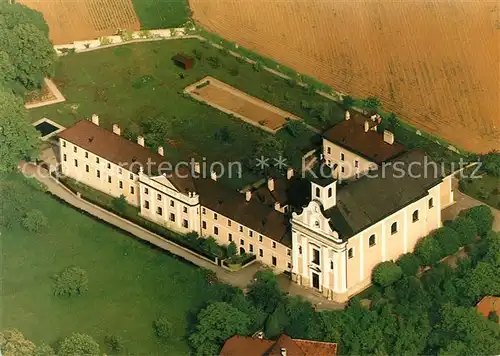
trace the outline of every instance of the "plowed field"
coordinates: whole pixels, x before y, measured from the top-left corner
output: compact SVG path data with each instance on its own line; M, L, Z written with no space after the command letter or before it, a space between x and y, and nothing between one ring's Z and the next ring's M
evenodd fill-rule
M293 68L299 72L310 75L330 85L336 90L358 97L377 96L382 100L385 109L396 112L400 117L421 129L437 135L460 147L477 152L500 149L500 8L499 2L485 1L378 1L288 0L284 1L254 0L250 1L232 0L189 0L195 19L208 30Z
M49 36L54 44L65 44L80 40L89 40L101 36L114 34L119 29L140 30L140 24L133 7L131 0L16 0L19 2L41 12L44 16L50 30Z

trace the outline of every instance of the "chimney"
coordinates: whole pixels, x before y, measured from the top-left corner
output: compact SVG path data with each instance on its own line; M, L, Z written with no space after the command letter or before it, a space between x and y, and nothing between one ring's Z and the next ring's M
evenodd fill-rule
M137 143L142 146L144 146L144 137L142 136L138 136L137 139Z
M162 156L164 156L164 148L163 146L159 146L158 149L158 154Z
M283 348L280 349L280 354L281 356L285 356L287 355L286 348L281 347Z
M395 137L394 139L394 134L392 132L385 130L384 129L383 136L384 142L385 142L391 145L394 143Z
M245 193L245 199L247 202L251 200L252 193L251 190L247 190Z
M280 211L281 207L280 203L279 202L275 202L274 204L274 208L276 211Z
M373 121L375 121L377 117L378 114L374 114L370 116L370 119Z
M346 121L350 119L350 112L347 110L346 109L345 115L345 119Z
M212 171L211 174L211 179L215 181L217 181L217 173L214 171Z
M99 119L98 115L94 114L92 116L92 123L93 123L98 126L99 126Z
M366 120L364 123L364 131L367 132L369 131L370 127L369 122Z
M267 182L267 184L269 191L272 191L270 192L274 191L274 180L273 178L269 178Z
M121 130L119 126L117 124L113 124L113 128L112 129L114 134L120 135L121 134Z
M293 177L294 173L294 172L293 168L289 167L287 170L287 179L289 180Z

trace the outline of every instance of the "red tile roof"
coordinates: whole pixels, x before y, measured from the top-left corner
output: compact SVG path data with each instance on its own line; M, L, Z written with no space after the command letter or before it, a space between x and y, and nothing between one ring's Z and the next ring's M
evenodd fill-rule
M360 114L354 114L350 120L345 120L329 129L323 133L323 137L331 142L363 157L375 163L380 164L396 156L404 151L404 146L396 142L392 144L386 143L383 138L384 135L372 130L365 132L364 127L364 122L368 121L371 127L377 125L371 119Z
M477 311L487 317L491 311L495 311L500 317L500 297L490 296L485 296L477 305Z
M220 353L220 356L281 356L283 348L287 356L335 356L337 352L337 344L334 343L295 339L283 334L275 341L261 339L250 337L244 337L236 335L227 340L223 348Z

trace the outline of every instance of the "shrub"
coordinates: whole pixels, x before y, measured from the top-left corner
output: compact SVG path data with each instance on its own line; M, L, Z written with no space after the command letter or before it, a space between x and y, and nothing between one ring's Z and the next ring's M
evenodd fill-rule
M100 355L100 351L98 343L89 335L77 333L73 333L71 336L63 340L60 347L58 355L61 356L73 356L82 355L89 356Z
M101 46L108 45L113 43L113 40L107 37L101 37L99 38L100 44Z
M27 230L31 232L38 232L45 228L48 224L47 218L45 216L42 211L36 209L32 209L34 210L29 211L24 217L22 221L22 226Z
M496 177L500 177L500 152L498 151L493 151L481 157L481 159L483 163L482 168L487 173Z
M126 198L123 194L118 197L113 198L112 203L112 205L113 209L123 214L125 211L128 204L126 200Z
M420 261L419 257L412 253L407 253L405 254L404 254L397 260L397 264L401 267L403 274L407 276L415 276L417 273L419 269L421 264L421 259Z
M218 257L222 257L223 253L222 249L221 248L213 237L208 237L201 242L201 247L208 253Z
M296 87L297 83L297 81L296 80L292 78L288 78L286 81L289 86L293 88L294 87Z
M441 255L442 257L451 255L457 252L460 246L459 236L457 232L449 227L443 227L434 231L431 235L434 238L438 241L441 251Z
M354 100L351 96L347 95L342 97L342 105L344 109L346 109L351 108L354 104Z
M467 217L457 217L449 226L456 231L459 237L460 245L464 246L472 243L477 235L477 228L473 220Z
M253 69L258 72L262 70L263 69L263 65L261 61L259 60L257 60L253 65Z
M286 125L286 128L289 133L294 137L298 137L302 135L308 131L308 129L302 120L295 120L291 119Z
M78 267L68 267L60 273L54 276L53 291L54 295L61 297L69 297L75 295L81 295L87 292L88 288L88 278L86 272L82 269Z
M374 268L373 273L373 282L383 287L386 287L392 284L401 278L403 274L402 268L396 264L392 261L386 261L379 264Z
M36 347L35 351L34 356L56 356L56 354L52 347L44 343L43 343Z
M419 241L416 246L415 253L420 259L425 266L431 266L437 263L441 258L441 249L439 244L437 240L432 236L426 236Z
M493 223L494 218L490 208L485 205L476 206L471 208L466 212L465 216L471 219L475 223L477 230L478 234L482 236L486 234L487 232L491 230Z
M374 97L367 97L367 98L362 100L362 105L363 109L368 110L377 110L380 108L381 104L380 100L378 98Z
M123 340L119 337L115 335L106 335L104 340L108 350L108 353L114 354L122 352L124 348L123 345Z
M153 322L153 326L156 336L161 339L165 341L169 340L171 336L172 332L172 325L165 316L161 316Z
M490 311L488 315L488 319L493 322L498 324L499 322L499 317L496 312L497 311Z
M207 61L211 67L215 69L220 67L221 65L221 60L216 56L209 56L211 57L207 57Z
M237 253L237 247L235 243L234 242L230 242L227 247L227 254L228 258L233 258Z

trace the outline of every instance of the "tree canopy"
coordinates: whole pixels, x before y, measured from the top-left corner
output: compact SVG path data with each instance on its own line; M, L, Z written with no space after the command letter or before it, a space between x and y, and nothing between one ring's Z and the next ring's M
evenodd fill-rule
M58 355L63 356L77 356L81 355L94 356L100 355L100 350L99 345L91 336L84 334L78 333L74 333L70 336L63 340L59 349Z

